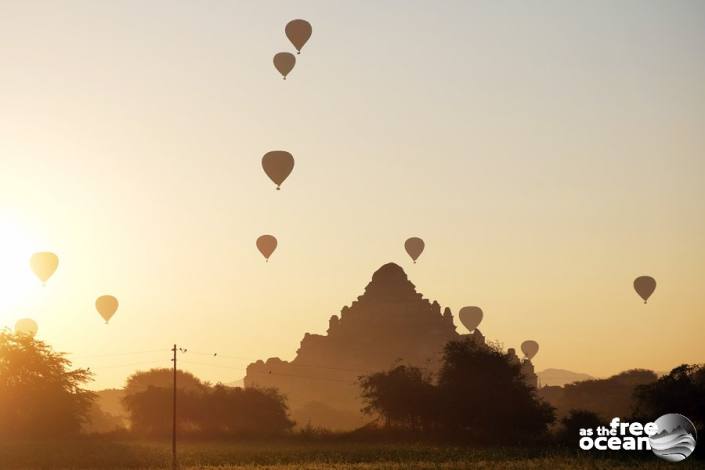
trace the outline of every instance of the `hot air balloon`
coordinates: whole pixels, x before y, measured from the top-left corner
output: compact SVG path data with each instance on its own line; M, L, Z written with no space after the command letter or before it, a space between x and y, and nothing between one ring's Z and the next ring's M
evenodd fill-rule
M107 324L118 308L118 299L111 295L104 295L97 298L95 304L98 312Z
M24 318L17 321L15 325L15 333L35 337L38 331L38 327L37 323L33 320L28 318Z
M270 235L263 235L257 238L256 245L258 249L265 258L267 262L269 258L275 250L277 246L277 240L274 236Z
M479 307L473 306L467 306L460 309L459 314L459 318L463 325L471 332L477 328L482 320L483 316L483 312Z
M59 261L58 256L50 252L39 252L33 254L30 259L30 266L35 275L45 284L57 269Z
M288 152L279 150L267 152L262 159L262 167L267 175L277 186L276 190L280 190L280 187L293 170L294 164L294 157Z
M296 62L296 58L293 54L286 52L281 52L274 55L273 62L275 67L283 77L285 81L287 76L292 70Z
M539 349L539 345L536 341L530 340L525 340L521 345L521 349L525 356L530 360L536 355Z
M407 252L412 259L415 264L418 258L424 250L425 245L424 241L420 238L416 237L412 237L407 239L405 243L405 248Z
M288 23L285 28L285 34L297 50L298 54L311 36L312 32L312 27L310 23L302 19L295 19Z
M644 301L645 304L654 291L656 287L656 283L655 279L649 276L640 276L635 279L633 284L635 290L638 294Z

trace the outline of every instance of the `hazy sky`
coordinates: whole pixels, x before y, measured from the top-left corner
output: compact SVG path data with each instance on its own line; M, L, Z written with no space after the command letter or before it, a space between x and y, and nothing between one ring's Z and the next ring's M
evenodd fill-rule
M381 1L207 1L15 1L0 2L0 325L13 326L16 319L29 316L40 323L40 337L97 372L95 387L120 386L135 368L170 366L168 349L174 342L200 353L218 352L224 358L188 353L182 365L207 380L228 382L242 377L248 360L273 356L292 359L304 332L325 333L328 318L360 295L375 269L390 260L402 265L423 295L457 311L466 304L484 309L483 334L513 348L529 337L541 343L536 368L559 367L601 376L637 366L665 370L681 363L705 361L705 67L705 1L485 1L481 2ZM288 80L282 81L271 64L273 53L293 50L282 31L293 17L310 20L314 31ZM261 171L260 156L271 149L289 150L296 158L295 170L279 192ZM27 269L32 251L56 251L62 264L44 289ZM121 308L107 327L93 308L99 294L118 296ZM647 306L631 290L634 277L654 275L659 286ZM265 232L279 237L279 248L267 264L255 248L255 238ZM418 264L412 265L402 247L408 236L422 236L428 245Z

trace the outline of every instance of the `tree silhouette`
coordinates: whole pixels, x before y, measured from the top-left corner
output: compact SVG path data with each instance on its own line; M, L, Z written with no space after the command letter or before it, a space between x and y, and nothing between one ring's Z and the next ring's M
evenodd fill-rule
M82 432L89 434L101 434L124 430L124 425L120 416L117 416L110 413L101 408L96 399L89 408L86 421L82 427Z
M644 420L653 420L664 414L673 413L679 413L689 418L700 432L705 431L705 365L684 365L675 368L668 374L651 383L637 386L634 392L634 415Z
M78 433L85 422L94 397L93 393L81 387L91 379L91 373L85 369L70 369L72 363L60 353L56 353L42 341L34 340L31 336L0 331L0 436L18 438L57 438Z
M432 425L435 415L435 403L437 392L429 377L425 376L419 368L401 365L386 372L380 372L361 378L362 397L366 405L362 411L370 416L376 414L384 419L387 426L394 427L404 427L416 430L429 429Z
M531 436L537 436L546 432L549 424L554 421L554 411L551 406L537 398L534 387L527 384L521 371L521 366L509 360L498 346L477 344L473 341L462 340L448 343L445 348L442 366L438 376L439 401L442 406L442 419L448 429L456 436L466 435L476 440L484 440L495 442L523 440Z
M202 436L222 436L237 435L260 436L280 434L291 429L294 424L288 417L288 410L284 397L273 389L243 388L228 387L222 385L210 386L191 374L179 371L177 377L177 427L180 434L188 434ZM147 436L163 436L171 433L172 399L172 377L166 375L163 371L173 372L166 369L153 369L147 372L138 372L129 378L125 390L124 402L129 414L132 432Z
M412 429L434 429L454 438L491 442L515 442L545 433L548 426L554 419L553 408L536 397L534 388L526 383L520 366L512 362L498 347L482 345L470 340L450 341L445 349L441 368L435 385L417 367L399 366L387 372L376 373L361 379L362 397L366 405L363 411L380 415L387 425Z
M291 429L295 423L287 417L288 410L283 396L274 389L268 389L229 387L221 385L215 385L205 394L201 411L200 423L204 434L215 435L246 435L267 436L280 434Z
M604 423L616 416L625 418L630 416L634 406L633 397L635 389L641 385L653 383L657 380L657 376L653 371L641 369L631 369L604 379L594 379L568 384L563 387L545 387L539 390L539 394L556 408L560 416L565 416L571 409L588 410L598 414Z
M170 434L172 429L172 388L150 386L145 390L134 393L126 394L123 400L127 409L131 425L131 429L134 433L145 436L166 436ZM202 397L203 393L177 388L178 411L177 416L177 428L180 434L193 432L199 430L199 420Z
M147 371L139 371L133 374L127 379L127 383L124 389L125 395L132 395L147 390L150 386L171 389L173 382L173 370L169 368L154 368ZM207 384L203 382L192 374L181 370L177 370L177 388L182 390L195 391L203 391L207 388Z
M558 434L559 439L566 443L575 444L580 439L580 429L594 429L605 424L605 422L594 412L587 410L577 410L573 409L569 411L568 415L562 418L561 421L562 427Z

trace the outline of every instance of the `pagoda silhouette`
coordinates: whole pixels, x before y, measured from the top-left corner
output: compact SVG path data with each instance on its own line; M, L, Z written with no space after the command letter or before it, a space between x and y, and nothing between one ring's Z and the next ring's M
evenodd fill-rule
M361 411L359 376L390 369L397 364L416 366L432 372L438 369L445 343L465 337L484 343L484 336L476 329L472 335L460 335L457 331L450 308L442 310L438 302L426 299L418 292L401 267L393 263L388 263L379 268L373 275L363 294L348 307L343 307L338 315L330 316L327 335L305 333L295 358L290 362L274 358L249 364L244 382L246 387L263 387L276 388L286 396L292 415L299 425L323 426L335 429L353 428L365 423Z

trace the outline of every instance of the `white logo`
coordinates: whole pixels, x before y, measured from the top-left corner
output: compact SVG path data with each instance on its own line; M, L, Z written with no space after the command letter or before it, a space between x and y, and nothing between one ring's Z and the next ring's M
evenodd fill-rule
M667 414L658 418L655 423L658 428L658 432L650 436L649 441L654 454L663 459L672 462L676 462L681 461L688 457L694 451L697 438L697 432L692 422L684 416L679 414Z
M579 445L582 450L588 450L595 449L600 451L611 450L652 450L655 455L667 461L676 462L684 460L694 451L697 438L696 430L692 422L684 416L679 414L667 414L660 417L655 421L644 424L637 422L623 422L617 417L613 418L609 426L599 426L595 428L580 428L580 436Z

